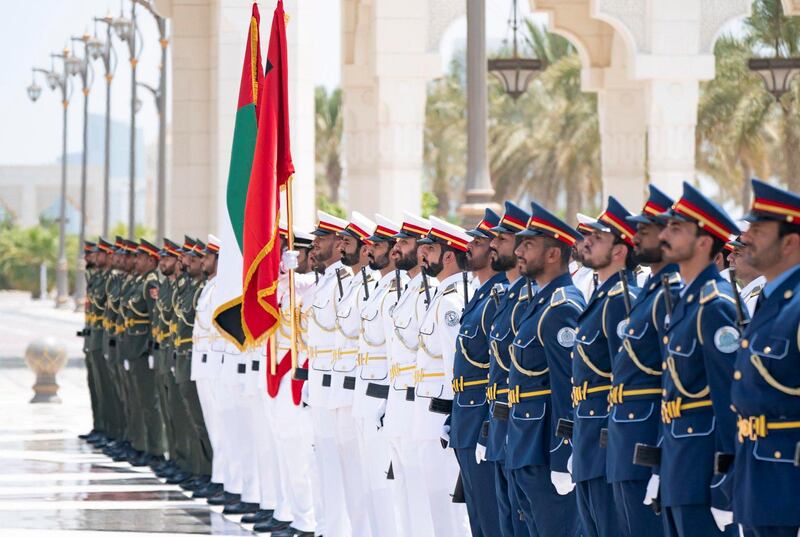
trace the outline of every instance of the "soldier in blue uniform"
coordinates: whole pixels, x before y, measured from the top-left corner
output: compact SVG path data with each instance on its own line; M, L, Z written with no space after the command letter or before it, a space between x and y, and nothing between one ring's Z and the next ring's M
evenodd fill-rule
M664 359L661 348L667 305L664 295L664 278L673 302L677 299L680 282L677 265L664 262L658 237L664 225L657 217L671 206L673 201L651 184L649 196L641 214L626 219L638 229L633 238L635 263L650 267L651 273L636 299L632 303L627 322L619 327L623 345L612 361L612 386L609 398L611 409L608 424L607 457L607 478L613 489L615 507L622 536L634 537L660 534L662 525L654 510L643 504L647 483L651 476L651 469L633 464L635 443L657 446L660 430L661 364Z
M467 246L467 269L479 280L479 285L466 304L460 320L460 328L456 343L453 373L453 390L455 395L450 420L450 446L454 449L460 469L466 503L473 537L482 536L489 537L493 535L499 523L497 505L495 498L494 474L489 464L480 465L475 456L475 449L488 406L486 395L487 373L489 366L489 345L488 340L489 324L495 313L497 305L492 298L491 290L497 285L503 286L507 282L505 274L495 270L490 257L490 242L494 236L490 230L499 220L498 214L486 208L485 216L475 229L466 232L474 238Z
M612 386L612 359L621 347L621 334L627 320L627 305L635 299L638 288L634 287L633 237L635 232L626 218L632 215L614 198L609 196L607 207L597 220L588 224L594 230L585 239L583 247L584 265L594 269L598 276L598 284L578 320L578 331L573 352L572 368L573 402L575 419L573 437L573 478L577 486L577 503L585 537L615 537L622 534L617 520L612 488L606 480L606 448L600 445L601 430L606 427L609 410L608 399ZM621 274L629 284L623 287Z
M730 398L734 355L739 346L735 292L721 276L713 260L732 236L738 233L737 225L720 207L689 184L684 182L682 197L662 216L667 218L666 228L660 233L664 261L679 264L681 275L686 284L666 323L666 332L662 339L666 358L663 364L662 420L663 424L660 468L662 515L666 537L708 537L716 535L732 535L730 481L726 476L714 475L715 452L731 453L734 449L736 426Z
M507 462L511 483L519 496L531 534L546 537L573 537L580 534L574 489L569 473L570 446L568 440L555 436L558 419L572 420L570 372L570 353L576 337L577 320L585 305L582 293L574 286L568 269L572 248L580 237L579 233L537 204L532 203L532 214L526 229L518 234L521 241L515 252L520 261L524 276L536 281L539 289L518 321L518 328L509 349L510 356L508 401L511 408L508 427Z
M495 270L504 272L507 280L503 286L495 286L492 292L497 305L495 317L490 320L489 377L486 393L489 404L488 413L484 416L485 422L475 454L478 460L484 460L493 467L496 497L499 513L499 534L503 537L523 537L529 535L516 492L510 484L506 460L506 440L509 409L508 404L508 372L510 361L508 349L514 337L513 319L515 314L521 314L527 306L528 301L526 279L520 275L518 260L514 251L518 243L516 233L524 229L529 217L528 213L511 202L506 202L504 216L492 230L494 237L490 245L492 252L492 264Z
M733 375L732 402L738 414L738 432L734 468L734 518L742 527L745 534L757 537L796 537L800 531L800 469L793 461L800 437L800 303L797 299L800 294L800 196L753 179L754 199L751 210L745 219L751 223L749 229L742 234L745 260L765 276L767 282L763 289L751 321L744 332L736 358Z

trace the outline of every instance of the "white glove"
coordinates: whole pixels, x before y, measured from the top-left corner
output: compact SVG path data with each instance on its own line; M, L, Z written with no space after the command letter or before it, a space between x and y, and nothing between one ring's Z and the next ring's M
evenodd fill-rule
M574 489L575 485L572 481L571 474L564 472L551 471L551 481L559 495L567 495Z
M486 461L486 446L479 443L476 446L475 455L476 463L479 464L484 461Z
M652 505L653 502L658 495L659 487L660 483L660 479L659 475L654 474L650 478L646 487L646 493L643 502L644 505Z
M148 365L149 369L153 370L154 368L154 357L153 355L149 355L148 358Z
M124 369L125 371L129 371L130 369L130 363L126 358L123 362Z
M292 270L298 268L298 260L299 252L295 250L287 250L282 253L281 259L281 263L286 270Z
M573 457L574 456L570 455L567 462L567 470L570 475L572 474L572 470L573 466L572 465Z
M450 437L449 433L450 431L450 425L444 424L441 431L440 438L442 442L443 447L445 448L449 445Z
M732 511L727 511L721 510L711 507L711 513L718 528L719 528L720 532L724 532L726 526L732 524L733 520L733 515Z

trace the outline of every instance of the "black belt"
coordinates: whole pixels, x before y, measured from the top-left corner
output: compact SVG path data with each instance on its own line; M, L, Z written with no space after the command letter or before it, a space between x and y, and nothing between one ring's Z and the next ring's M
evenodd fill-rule
M323 387L330 387L331 385L331 375L329 374L323 374L321 383Z
M246 372L246 364L242 363L241 363L237 365L237 370L239 374L245 374Z
M574 421L567 419L563 418L559 418L558 423L557 421L556 436L565 439L571 439L572 437L574 425Z
M299 367L295 369L293 379L299 381L304 381L308 380L308 369L306 368L301 368Z
M453 402L452 400L436 398L431 398L429 405L429 411L440 414L449 414L452 412Z
M641 443L636 443L634 451L633 463L640 466L651 467L656 467L660 465L661 455L661 448L656 446L649 445Z
M355 377L345 376L343 382L343 388L347 390L353 390L355 389L356 381Z
M415 399L415 388L413 387L410 387L406 388L406 400L409 401L414 401Z
M201 362L204 363L208 362L207 361L207 354L204 353L201 358Z
M388 399L389 389L390 387L387 385L382 385L370 382L367 386L366 393L367 396L380 399Z
M492 411L492 417L495 419L504 421L508 419L510 412L510 406L497 402L496 401Z
M252 360L251 367L253 371L259 371L260 367L260 363L259 360Z

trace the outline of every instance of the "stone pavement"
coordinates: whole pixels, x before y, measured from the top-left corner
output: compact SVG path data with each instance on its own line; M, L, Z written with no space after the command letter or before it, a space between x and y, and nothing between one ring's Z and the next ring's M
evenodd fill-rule
M0 362L0 536L5 537L71 537L123 535L127 537L181 535L254 535L250 531L237 523L239 517L223 517L220 508L211 508L203 501L191 499L176 486L165 485L147 469L134 469L126 463L115 463L78 439L77 434L90 430L91 418L85 368L79 366L67 367L57 376L62 404L30 404L34 375L22 365L20 358L30 339L44 334L76 339L75 331L80 328L80 317L69 312L49 310L18 297L10 301L6 292L0 300L0 341L3 345Z

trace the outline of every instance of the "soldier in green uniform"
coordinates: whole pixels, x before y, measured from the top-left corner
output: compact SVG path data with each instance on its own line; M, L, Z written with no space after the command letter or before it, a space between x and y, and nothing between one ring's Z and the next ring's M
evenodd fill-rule
M158 477L168 478L181 469L178 462L178 441L175 434L174 417L170 402L171 392L176 389L172 368L172 339L170 330L173 313L172 304L176 281L182 270L179 262L180 246L168 239L164 239L158 267L160 275L156 304L156 318L153 323L154 351L156 384L159 391L159 405L165 428L166 451L170 458L158 464L153 468Z
M173 300L173 305L176 321L175 347L176 355L176 366L175 376L185 413L187 417L185 436L190 439L191 469L192 478L180 483L185 490L199 490L205 488L210 482L212 450L205 426L195 384L191 379L191 359L192 337L197 300L205 283L201 260L204 255L205 245L201 240L195 240L193 247L184 251L181 261L188 277L180 283Z
M134 466L144 466L155 462L163 456L162 428L154 381L154 361L150 357L152 331L151 327L152 319L155 313L155 302L158 291L158 277L155 270L158 262L158 249L148 241L142 239L137 247L136 252L132 254L134 269L121 302L121 311L124 322L124 331L119 351L123 360L125 374L128 382L130 432L132 445L137 454L128 461Z
M85 366L87 374L87 383L89 390L93 421L92 430L88 433L79 435L80 439L87 440L91 437L94 441L103 430L100 406L100 388L98 374L94 356L89 347L88 337L91 331L91 324L93 320L93 314L89 295L91 286L97 281L98 270L95 264L96 252L96 243L89 241L84 241L83 248L84 252L85 272L87 294L84 306L84 328L77 333L77 337L84 337L83 348L85 356Z

